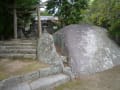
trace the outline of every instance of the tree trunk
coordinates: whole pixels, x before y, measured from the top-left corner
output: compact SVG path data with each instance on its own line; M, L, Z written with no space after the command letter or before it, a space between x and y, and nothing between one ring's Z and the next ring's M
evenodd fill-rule
M14 0L14 6L13 10L14 20L14 39L17 39L17 17L16 4L16 0Z

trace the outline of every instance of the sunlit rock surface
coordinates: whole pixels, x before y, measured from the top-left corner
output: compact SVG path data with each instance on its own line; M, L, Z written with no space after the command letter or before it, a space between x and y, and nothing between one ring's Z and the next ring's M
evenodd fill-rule
M108 31L103 28L102 28L95 26L87 25L84 24L80 25L72 25L65 27L59 31L55 33L55 35L54 36L56 45L59 45L62 49L62 53L68 55L69 59L69 64L70 64L72 68L72 71L75 75L88 74L103 71L105 70L113 67L120 64L120 48L108 37L107 32Z

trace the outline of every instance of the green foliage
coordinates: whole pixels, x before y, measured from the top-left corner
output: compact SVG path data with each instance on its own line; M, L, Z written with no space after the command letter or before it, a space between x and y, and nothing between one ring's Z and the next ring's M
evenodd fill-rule
M11 38L9 37L13 36L13 12L14 2L15 0L3 0L1 1L0 2L0 38L4 37L6 39ZM16 0L16 6L18 19L18 24L20 20L28 21L30 18L31 13L29 11L34 9L33 5L34 7L38 2L40 0Z
M116 38L116 36L120 37L120 20L119 20L115 22L111 25L109 32L113 38Z
M118 19L120 19L120 1L118 0L94 0L90 8L89 14L90 16L90 22L91 20L94 24L102 26L108 28L110 25L111 27L112 22L113 22Z
M11 13L12 12L12 9L9 6L8 4L11 4L11 2L9 2L8 0L0 1L0 38L3 38L4 37L4 38L8 38L9 37L9 35L12 35L12 30L14 29L12 28L12 22L11 21L13 21L13 18ZM10 11L8 12L8 11ZM8 7L7 7L8 6ZM8 7L9 7L9 8Z
M108 29L111 36L115 37L117 37L115 36L120 37L120 22L119 24L120 20L120 1L118 0L94 0L90 7L89 12L87 14L90 16L88 17L89 21L90 21L94 24L104 27Z
M90 22L91 20L94 24L98 25L103 26L105 26L109 24L105 22L108 20L109 16L108 6L107 6L109 2L108 0L107 1L101 0L95 0L94 2L93 0L92 6L90 8L90 13L89 11L90 17Z
M49 13L54 14L54 15L59 17L59 21L60 20L62 25L66 25L78 23L82 20L83 17L82 12L83 10L87 9L88 5L88 1L90 0L74 0L76 1L72 4L69 3L68 0L58 0L60 1L56 0L48 0L47 8L49 12Z
M30 7L37 4L38 2L38 0L18 0L16 1L17 7Z
M17 0L16 3L18 13L17 14L18 20L18 24L21 25L25 26L32 18L31 13L33 11L35 11L36 7L36 6L40 0Z
M51 14L50 14L46 11L44 11L40 13L42 17L43 16L51 16Z

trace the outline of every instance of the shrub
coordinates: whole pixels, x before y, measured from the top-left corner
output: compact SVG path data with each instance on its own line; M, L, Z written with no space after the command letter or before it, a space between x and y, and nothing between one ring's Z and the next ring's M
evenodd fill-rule
M119 43L120 43L120 20L117 21L113 23L112 24L109 30L110 36L114 39Z

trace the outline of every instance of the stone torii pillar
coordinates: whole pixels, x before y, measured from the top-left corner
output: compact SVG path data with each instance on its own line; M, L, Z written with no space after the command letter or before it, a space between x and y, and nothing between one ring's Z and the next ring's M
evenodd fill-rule
M38 21L38 37L40 37L42 33L41 23L40 14L40 6L38 4L37 9Z

